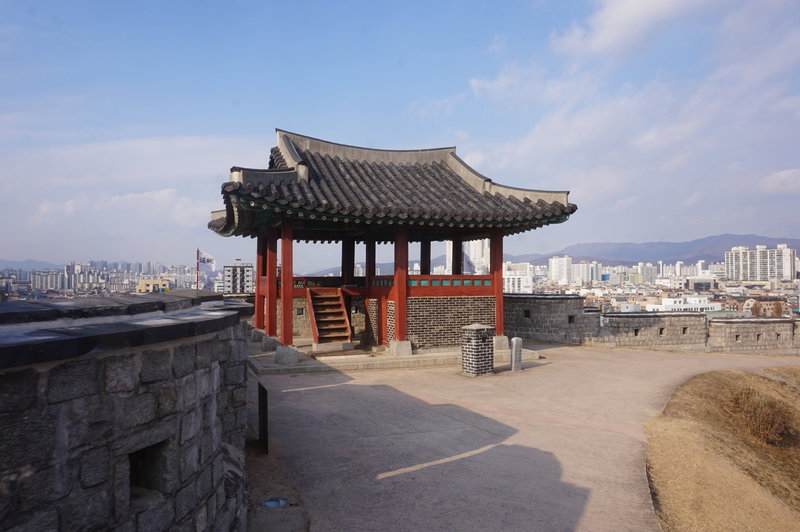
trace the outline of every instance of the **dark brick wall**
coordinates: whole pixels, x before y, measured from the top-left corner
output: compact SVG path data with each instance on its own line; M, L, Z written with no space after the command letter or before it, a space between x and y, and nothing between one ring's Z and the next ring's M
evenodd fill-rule
M387 331L386 339L387 337L387 344L395 339L395 303L392 301L387 301L387 317L386 319L387 323L386 325Z
M495 324L495 300L493 296L465 296L463 297L414 297L408 299L407 317L408 321L407 334L413 349L441 348L459 346L461 342L461 327L475 323L479 323L494 328Z

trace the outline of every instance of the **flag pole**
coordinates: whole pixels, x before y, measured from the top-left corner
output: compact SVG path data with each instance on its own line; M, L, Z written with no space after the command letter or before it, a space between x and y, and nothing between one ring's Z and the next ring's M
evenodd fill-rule
M196 249L196 290L199 290L199 265L200 261L199 248L198 246Z

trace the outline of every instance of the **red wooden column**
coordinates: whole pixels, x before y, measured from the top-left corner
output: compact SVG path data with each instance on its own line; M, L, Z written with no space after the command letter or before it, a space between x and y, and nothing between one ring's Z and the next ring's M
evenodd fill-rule
M278 234L276 229L270 228L266 234L265 280L266 284L265 299L266 308L265 313L265 332L267 336L277 336L277 247Z
M462 275L463 271L463 243L461 239L452 239L452 258L451 271L452 275Z
M266 281L266 253L267 243L266 235L263 231L258 234L257 241L256 274L255 308L254 325L257 330L265 329Z
M492 231L490 239L490 269L492 277L492 282L496 302L495 307L496 336L502 336L504 332L503 303L503 234L502 229L497 228Z
M431 265L431 240L422 240L420 243L420 275L430 275Z
M292 223L290 219L283 219L281 226L281 259L282 263L280 299L281 299L281 317L280 340L281 344L286 345L291 345L293 341L292 329L293 325L293 252L292 227Z
M399 227L395 233L394 256L394 290L396 295L395 306L395 340L400 341L407 341L407 305L408 283L408 235L405 227Z

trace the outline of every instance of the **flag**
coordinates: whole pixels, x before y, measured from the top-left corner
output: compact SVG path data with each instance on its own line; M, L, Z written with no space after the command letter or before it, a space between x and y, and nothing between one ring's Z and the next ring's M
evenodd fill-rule
M215 258L209 254L203 251L198 249L198 254L197 261L199 265L201 270L206 271L216 271Z

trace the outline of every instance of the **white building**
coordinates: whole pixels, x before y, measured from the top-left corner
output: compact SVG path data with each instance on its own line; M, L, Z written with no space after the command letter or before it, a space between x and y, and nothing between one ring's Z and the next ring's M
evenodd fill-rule
M793 280L796 275L795 263L797 256L796 250L788 248L787 244L779 244L776 249L768 249L763 245L758 245L754 251L745 246L734 247L725 254L726 279L738 281L766 281L774 279L781 280Z
M695 311L699 312L718 311L722 311L722 304L718 302L711 302L709 296L685 296L676 298L662 298L661 304L647 304L646 310L650 312L666 312Z
M529 263L520 263L504 262L503 267L503 289L504 293L533 293L533 285L534 267Z
M485 275L489 273L490 269L490 251L488 239L469 241L462 243L462 250L463 254L474 267L474 273L478 275ZM446 241L446 267L445 274L451 274L450 267L452 263L452 241Z
M560 285L569 285L571 281L572 258L566 255L562 257L551 257L548 262L549 280Z
M229 294L254 293L254 269L252 263L242 263L240 259L236 259L234 265L228 265L224 266L223 273L224 285L223 292Z

